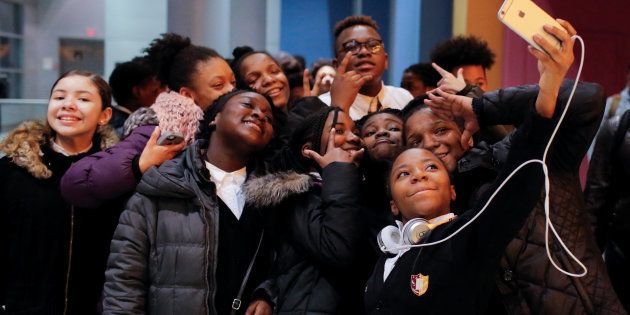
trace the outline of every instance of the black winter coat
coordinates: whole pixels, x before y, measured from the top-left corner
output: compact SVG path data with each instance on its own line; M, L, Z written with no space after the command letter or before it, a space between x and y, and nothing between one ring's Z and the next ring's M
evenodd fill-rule
M357 247L363 236L363 226L359 223L360 215L359 177L357 168L353 164L335 162L322 169L321 179L303 174L289 173L293 177L301 179L289 185L285 178L272 175L260 178L261 182L267 185L259 188L270 192L258 194L273 196L289 194L273 192L275 187L301 186L301 189L293 189L290 197L276 198L284 201L278 204L275 210L278 216L276 229L277 251L276 263L274 268L275 280L278 290L278 298L275 311L279 314L350 314L361 312L361 300L356 285L359 281L352 272L357 263Z
M526 166L513 176L478 219L451 239L443 243L424 248L412 248L400 256L387 279L383 281L384 266L387 256L382 256L374 272L367 284L365 302L369 314L484 314L491 290L494 284L493 277L497 270L500 256L505 247L522 224L535 204L540 193L543 181L542 170L540 164L531 164ZM536 116L517 131L506 165L496 180L473 209L465 212L452 221L441 225L431 232L427 239L427 243L443 239L470 221L481 209L490 195L513 170L525 161L536 158L540 159L553 126L552 120L546 119Z
M567 246L588 269L587 276L580 278L568 277L555 269L547 257L545 247L545 216L542 196L521 229L507 247L501 262L501 268L497 280L503 303L508 313L515 314L547 313L552 314L586 313L591 314L614 314L625 313L614 293L590 227L579 180L579 166L598 128L604 105L604 96L601 86L593 83L579 82L572 103L556 136L547 157L551 186L550 200L551 208L550 213L553 224ZM503 89L484 94L484 105L476 109L481 124L509 124L518 125L533 110L539 87L533 85ZM576 273L581 271L578 265L573 262L556 241L551 240L550 245L553 259L564 269ZM501 166L512 141L509 137L503 141L481 151L492 159L492 163ZM564 109L574 81L565 80L561 86L557 102L556 116ZM464 184L483 190L488 183L479 178Z
M121 216L113 238L105 276L104 299L104 314L217 314L214 301L217 290L217 274L223 271L217 268L219 244L219 203L215 187L205 166L203 158L207 144L198 140L177 157L147 171L138 185L136 194L132 196ZM267 278L271 262L269 250L261 249L257 257L243 297L243 302L239 312L244 312L252 298L255 288ZM264 212L249 196L247 179L245 186L246 206L244 212L261 213L260 230L265 226ZM267 298L273 299L274 293L272 287L258 287ZM254 249L260 239L250 239ZM244 274L241 278L232 280L241 284Z
M100 299L109 244L118 214L101 209L83 209L74 207L62 199L59 189L60 178L72 163L85 156L113 145L116 139L111 129L103 128L101 133L94 138L95 145L90 151L80 155L67 157L52 150L50 144L51 131L40 122L24 122L5 140L3 150L8 155L0 159L0 198L2 202L0 213L0 304L7 314L96 314ZM18 149L14 144L21 144Z
M613 155L614 138L620 123L621 116L617 115L607 120L598 134L589 169L585 193L587 208L596 218L596 233L601 245L612 241L626 257L630 254L630 243L628 235L630 231L630 187L630 130L626 131L623 139L616 151L616 155Z
M605 251L606 264L615 290L626 310L630 309L630 272L627 268L630 264L630 244L628 235L630 231L630 182L630 130L623 130L621 122L626 119L630 120L630 111L626 111L624 116L614 116L604 123L598 134L589 169L585 193L587 209L594 219L594 228L600 248Z

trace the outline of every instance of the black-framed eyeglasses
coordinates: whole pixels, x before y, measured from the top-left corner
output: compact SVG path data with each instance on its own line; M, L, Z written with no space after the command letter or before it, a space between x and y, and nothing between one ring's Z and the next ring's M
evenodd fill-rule
M383 44L382 40L378 39L370 39L365 42L359 42L355 40L352 40L343 44L342 45L342 50L347 53L351 53L355 55L359 53L361 49L361 47L365 47L368 51L372 53L376 53L380 52L383 48Z

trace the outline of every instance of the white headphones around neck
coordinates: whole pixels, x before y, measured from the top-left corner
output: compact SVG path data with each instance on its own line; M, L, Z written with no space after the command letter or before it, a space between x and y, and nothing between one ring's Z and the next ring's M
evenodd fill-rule
M454 214L450 213L434 219L430 222L422 218L414 218L405 223L402 229L402 234L398 227L391 225L387 226L381 230L377 236L377 242L380 249L387 254L398 254L401 249L406 248L406 245L413 245L421 243L433 229L440 225L448 222L452 220L456 217Z

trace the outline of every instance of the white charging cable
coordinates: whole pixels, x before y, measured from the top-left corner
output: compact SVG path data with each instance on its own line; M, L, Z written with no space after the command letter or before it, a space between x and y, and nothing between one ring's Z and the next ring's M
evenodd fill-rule
M508 181L521 169L525 166L532 163L537 163L541 164L545 178L544 187L545 185L545 198L544 205L546 221L545 232L545 245L548 258L554 267L563 274L574 277L584 277L587 273L587 268L568 248L564 243L554 227L549 214L550 205L549 201L550 183L546 159L548 151L563 120L570 105L579 81L583 66L585 50L583 39L579 35L575 35L570 38L579 40L581 44L581 57L576 79L571 91L565 107L555 128L545 149L542 160L536 159L532 159L524 162L515 169L510 174L499 186L490 197L482 208L474 217L448 236L440 240L421 244L409 245L402 245L394 247L393 250L401 250L416 247L424 247L436 245L444 242L450 239L475 221L486 209L489 204ZM549 248L549 229L553 234L567 253L583 270L581 273L572 273L564 270L556 264L551 255Z

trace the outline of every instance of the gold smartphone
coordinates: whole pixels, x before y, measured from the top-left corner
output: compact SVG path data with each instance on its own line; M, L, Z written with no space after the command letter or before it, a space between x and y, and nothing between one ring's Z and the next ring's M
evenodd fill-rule
M552 25L562 30L566 31L558 22L533 2L529 0L505 0L498 12L498 19L513 31L528 42L532 46L537 49L544 52L544 49L534 42L533 37L536 33L544 38L550 43L554 44L560 49L561 43L559 39L545 31L542 27L546 24Z

